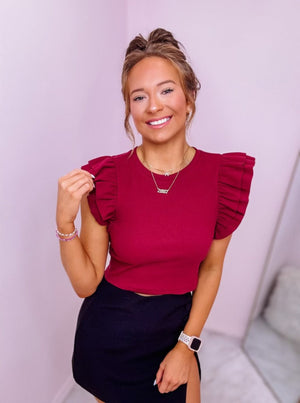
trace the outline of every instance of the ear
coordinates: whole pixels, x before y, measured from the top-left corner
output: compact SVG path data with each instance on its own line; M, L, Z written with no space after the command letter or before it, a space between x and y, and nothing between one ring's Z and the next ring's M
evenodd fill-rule
M191 99L190 97L186 96L186 107L187 113L193 112L192 111L193 109Z
M189 103L187 103L186 112L187 118L192 112L192 108Z

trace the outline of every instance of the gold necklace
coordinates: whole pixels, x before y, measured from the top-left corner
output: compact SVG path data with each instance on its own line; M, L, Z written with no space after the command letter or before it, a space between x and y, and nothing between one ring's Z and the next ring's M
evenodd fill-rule
M160 188L157 183L153 173L151 169L150 170L150 172L154 183L157 190L157 193L164 194L168 194L168 193L173 186L181 170L182 169L179 169L169 188L165 189L164 188ZM143 156L142 160L145 165L149 168L151 168L162 172L165 172L164 176L168 176L171 174L167 173L171 171L172 170L165 171L158 169L154 168L149 164L147 162L144 158L144 153L142 148L141 146L142 158ZM181 162L177 167L179 167L179 168L184 164L186 155L190 148L189 145L184 153L184 154L183 158Z
M157 193L164 194L168 194L168 193L174 184L180 172L181 171L178 171L174 179L168 189L160 188L158 186L153 173L154 172L150 171L151 173L151 175L157 190Z
M155 170L156 171L162 172L164 176L169 176L171 175L173 171L175 171L181 167L185 161L186 155L190 147L188 146L184 153L182 161L178 165L173 168L166 170L156 168L149 164L144 158L144 154L142 146L141 145L142 157L143 157L142 160L143 162L149 169L151 171Z

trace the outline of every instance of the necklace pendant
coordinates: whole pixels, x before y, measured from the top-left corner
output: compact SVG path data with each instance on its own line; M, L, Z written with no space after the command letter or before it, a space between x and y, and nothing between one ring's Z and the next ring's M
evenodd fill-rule
M157 188L157 192L161 194L168 194L169 189L165 189Z

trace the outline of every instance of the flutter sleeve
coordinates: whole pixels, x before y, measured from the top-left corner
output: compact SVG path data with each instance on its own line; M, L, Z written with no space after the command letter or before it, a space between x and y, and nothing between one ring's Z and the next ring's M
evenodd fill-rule
M214 239L221 239L226 237L232 233L239 225L245 213L248 204L250 188L253 175L253 169L255 162L254 158L243 153L227 153L222 155L219 168L218 187L218 208Z
M113 158L105 156L106 157L101 157L91 160L88 164L81 167L84 170L89 172L95 176L94 182L95 186L94 190L88 195L88 201L91 212L100 225L108 225L109 222L113 220L115 216L117 193L117 180L116 167Z

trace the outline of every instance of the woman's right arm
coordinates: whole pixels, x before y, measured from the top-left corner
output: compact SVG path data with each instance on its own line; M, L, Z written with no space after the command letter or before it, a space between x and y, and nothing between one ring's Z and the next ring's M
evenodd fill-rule
M74 222L79 210L80 203L81 205L81 231L80 236L70 241L60 241L60 249L62 262L74 289L78 296L84 298L94 293L97 287L103 278L108 250L109 239L106 226L99 225L91 213L88 205L87 198L88 193L93 189L93 183L91 175L87 171L79 170L75 170L67 175L59 179L56 218L58 231L65 234L70 233L75 229Z

